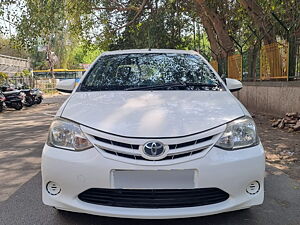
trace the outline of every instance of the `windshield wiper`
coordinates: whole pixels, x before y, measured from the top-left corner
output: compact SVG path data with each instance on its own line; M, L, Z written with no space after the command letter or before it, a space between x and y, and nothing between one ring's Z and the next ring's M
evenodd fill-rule
M184 86L191 87L191 86L198 87L219 87L219 85L217 84L201 83L188 83L182 82L183 87Z
M145 86L129 88L125 89L125 91L143 90L155 90L165 88L170 88L177 87L181 88L192 87L209 87L213 88L218 87L220 86L216 84L200 83L188 83L182 82L180 83L170 83L161 85Z
M142 86L130 88L125 89L125 91L143 90L154 90L163 88L172 87L182 87L182 84L178 83L171 83L167 84L159 85L146 86Z

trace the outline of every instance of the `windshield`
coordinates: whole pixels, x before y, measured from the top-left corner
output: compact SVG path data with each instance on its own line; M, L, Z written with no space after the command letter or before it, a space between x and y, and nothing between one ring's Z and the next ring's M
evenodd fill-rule
M104 56L99 58L87 75L77 91L99 91L122 90L126 91L139 90L208 90L217 91L224 90L222 85L204 61L198 55L182 54L168 54L147 53L143 54L133 54L111 55Z

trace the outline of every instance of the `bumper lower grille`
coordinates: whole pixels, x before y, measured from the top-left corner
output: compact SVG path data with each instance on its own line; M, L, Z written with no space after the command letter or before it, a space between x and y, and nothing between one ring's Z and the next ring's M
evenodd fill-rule
M123 189L109 189L93 188L85 191L79 194L78 198L82 201L93 204L116 207L137 208L176 208L191 207L209 205L219 203L224 201L229 198L229 194L217 188L184 189Z

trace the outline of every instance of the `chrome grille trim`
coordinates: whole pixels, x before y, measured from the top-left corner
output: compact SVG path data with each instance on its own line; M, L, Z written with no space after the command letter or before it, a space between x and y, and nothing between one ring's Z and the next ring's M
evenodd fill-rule
M115 155L115 156L129 158L137 160L148 160L143 158L139 150L135 148L132 147L135 146L131 144L123 143L132 148L128 148L117 146L113 144L108 144L104 142L100 142L98 137L93 136L94 140L94 144L98 149L106 152L107 153ZM197 144L191 145L185 146L187 147L177 148L181 144L176 144L176 148L170 149L166 156L163 160L172 160L175 158L187 157L192 155L197 154L213 146L212 140L214 136L210 136L209 138L205 139L206 141ZM197 140L192 143L196 143L199 141Z
M135 155L141 155L139 151L138 150L128 149L120 147L110 146L104 145L104 143L98 144L98 142L95 142L94 145L95 145L100 149L105 151L109 151L119 153L121 153Z
M154 160L158 162L163 161L168 161L175 159L182 159L186 158L189 159L192 155L194 160L195 157L202 157L211 149L225 129L226 126L222 126L209 131L185 137L173 138L136 138L115 136L115 135L105 133L82 126L81 126L83 131L91 142L98 150L101 153L107 158L111 158L117 160L121 160L126 158L141 162L154 162L151 160L145 159L140 151L140 147L144 145L147 141L155 140L160 141L169 147L169 150L164 159Z
M194 144L191 149L191 146L180 148L170 150L169 153L173 155L175 154L175 155L179 153L179 154L181 153L197 151L198 150L207 148L211 146L212 144L211 140L210 142L206 141L208 142L205 142L195 145Z

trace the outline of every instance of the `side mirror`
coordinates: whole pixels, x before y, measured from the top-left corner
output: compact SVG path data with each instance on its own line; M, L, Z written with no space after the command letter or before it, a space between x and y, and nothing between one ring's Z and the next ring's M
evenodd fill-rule
M56 88L58 91L67 93L71 93L75 87L76 86L76 82L75 79L68 79L66 80L62 80L57 83Z
M242 89L243 85L242 84L239 80L228 78L226 78L226 84L228 88L231 92L240 91L238 90Z

